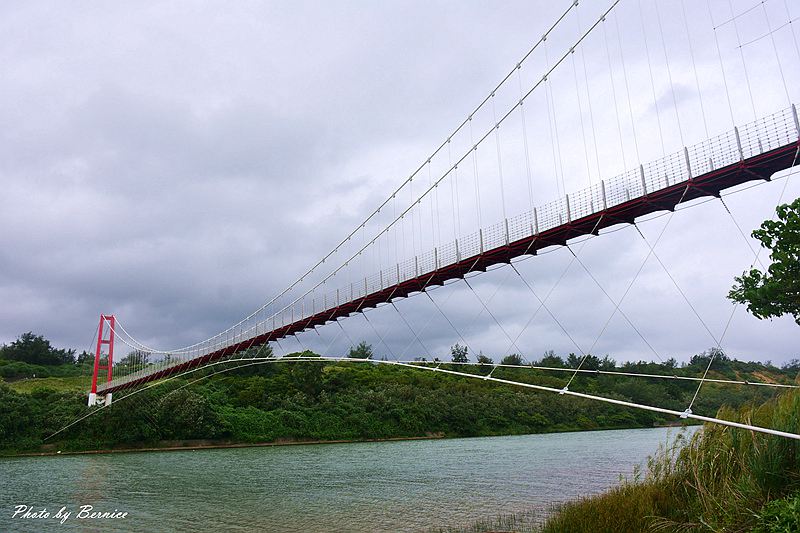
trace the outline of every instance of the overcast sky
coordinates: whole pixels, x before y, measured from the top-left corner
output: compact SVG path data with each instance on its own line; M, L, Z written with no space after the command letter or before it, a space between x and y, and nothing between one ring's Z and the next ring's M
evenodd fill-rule
M88 349L100 313L116 313L133 335L148 345L169 348L201 340L237 322L291 282L331 248L408 177L515 65L570 2L560 1L487 2L165 2L109 3L3 2L0 13L0 343L31 329L61 346ZM684 2L685 16L678 1L623 0L582 49L552 75L563 153L555 166L544 85L525 103L538 204L554 199L562 186L571 192L733 127L784 108L800 100L800 57L797 49L799 4L783 0L769 0L751 11L754 1ZM622 359L688 358L716 343L653 257L641 266L649 249L634 227L623 227L572 247L580 262L564 247L520 263L520 272L544 294L554 287L548 306L581 349ZM470 280L500 325L463 282L430 293L459 330L457 334L423 295L396 304L423 342L421 347L392 306L367 312L383 341L361 316L286 341L278 350L309 348L337 356L353 342L368 340L380 355L443 354L463 336L471 348L497 358L516 350L533 360L550 348L563 355L578 349L544 310L530 320L538 304L516 272L505 267ZM655 251L715 337L720 338L733 306L725 297L735 277L750 266L754 256L720 200L711 201L639 225L651 244L668 225ZM790 317L761 322L739 307L721 345L734 357L781 362L800 355L800 329ZM507 205L500 205L496 182L481 167L484 226L524 210L525 184L524 160L512 135L503 141ZM774 212L776 202L800 197L800 176L762 184L725 198L735 220L747 235ZM563 24L568 27L526 64L518 81L527 90L611 2L587 0ZM615 309L581 263L617 301L642 267L621 307L651 345L651 349ZM578 114L560 83L586 98ZM516 80L512 90L495 111L498 115L520 95ZM657 138L657 121L666 132L663 150ZM623 97L622 73L629 78L628 98Z

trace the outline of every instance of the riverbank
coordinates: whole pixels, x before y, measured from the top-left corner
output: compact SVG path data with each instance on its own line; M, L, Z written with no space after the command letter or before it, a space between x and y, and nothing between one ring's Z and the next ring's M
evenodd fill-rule
M449 436L441 432L433 432L426 435L347 439L297 439L285 438L260 442L237 442L206 439L190 439L166 441L138 446L81 450L59 450L57 445L41 445L42 451L31 451L19 452L0 450L0 458L23 457L36 457L122 453L177 451L187 451L211 449L267 447L302 445L331 444L347 444L381 442L459 439L463 436ZM633 425L626 427L579 429L571 429L560 431L546 431L524 434L514 433L466 437L473 438L506 437L532 435L543 435L648 429L667 428L675 429L699 427L703 424L689 419L666 423L655 423L651 426L639 426Z
M165 441L155 446L116 448L93 450L69 451L56 450L37 452L16 453L10 454L0 453L0 457L4 458L17 457L32 457L74 455L90 455L120 453L155 452L172 451L190 451L211 449L246 448L304 445L327 444L336 444L427 440L442 439L446 437L442 434L433 434L424 436L378 438L370 439L309 440L280 439L275 441L250 443L216 442L205 440L196 440L169 442Z

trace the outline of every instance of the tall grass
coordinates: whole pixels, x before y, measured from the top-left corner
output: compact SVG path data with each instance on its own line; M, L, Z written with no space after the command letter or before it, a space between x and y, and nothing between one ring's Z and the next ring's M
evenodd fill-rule
M563 505L549 518L542 529L547 532L658 531L749 531L758 525L761 511L765 504L800 490L800 443L794 440L717 425L708 424L687 441L682 435L649 460L645 471L636 473L632 479L604 494ZM738 410L723 408L718 411L718 418L774 428L800 434L800 393L792 391L762 405L745 407Z

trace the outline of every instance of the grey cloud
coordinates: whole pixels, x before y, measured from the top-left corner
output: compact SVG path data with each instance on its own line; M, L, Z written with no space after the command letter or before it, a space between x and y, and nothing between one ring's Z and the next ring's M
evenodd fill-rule
M116 312L135 335L147 343L170 348L194 342L227 327L284 287L350 230L404 178L516 61L564 5L538 4L308 2L216 7L190 3L126 5L78 3L68 9L44 3L7 5L2 8L0 54L5 73L0 85L0 182L0 341L7 342L31 328L63 345L84 349L99 312ZM723 212L705 206L676 214L657 250L717 333L729 310L723 289L748 265L747 249ZM652 258L622 306L662 355L684 357L712 344ZM614 307L577 264L573 264L547 304L581 346L590 346ZM647 252L631 228L590 240L578 254L613 297L619 298ZM498 358L510 342L461 281L430 293L474 349ZM469 280L488 304L509 335L516 336L538 304L509 267ZM793 325L789 321L758 322L739 310L725 345L745 357L780 360L796 356ZM341 322L353 340L368 339L384 354L380 334L393 351L415 357L422 350L391 305L367 312L379 335L359 316ZM396 303L432 350L442 352L461 339L424 295ZM520 338L521 349L532 359L551 347L564 354L576 349L543 309ZM628 324L616 316L594 349L621 359L652 357ZM771 213L779 187L769 185L731 198L731 205L747 232ZM519 269L545 295L570 259L569 251L557 250L521 263ZM303 344L340 353L351 341L335 325L299 335ZM704 48L697 52L703 87L720 103L722 86L713 80L716 56ZM675 77L682 113L691 114L694 77L685 70ZM638 119L652 123L655 113L649 92L635 89L631 108ZM586 54L592 79L605 77L603 47L595 46ZM645 75L644 51L626 48L630 76ZM643 158L657 151L655 130L641 131ZM579 139L577 121L561 112L564 138ZM586 183L578 160L568 161L570 185ZM534 160L536 174L550 180L553 173L540 157ZM601 136L599 150L605 161L618 149ZM641 225L653 240L666 220ZM673 96L662 91L659 106L670 107ZM598 117L609 116L610 106L594 108ZM785 104L771 99L763 107L775 110ZM495 164L481 152L482 165ZM786 196L799 193L791 182Z

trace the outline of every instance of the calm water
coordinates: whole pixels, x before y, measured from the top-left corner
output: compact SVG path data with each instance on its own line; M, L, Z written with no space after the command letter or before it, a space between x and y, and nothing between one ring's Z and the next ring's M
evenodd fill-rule
M475 519L532 509L547 509L551 504L602 490L618 482L620 474L627 475L678 430L650 429L446 440L343 444L6 459L0 459L0 531L304 531L423 531L431 527L467 525ZM128 518L111 520L76 519L79 506L89 504L99 511L128 511ZM25 504L51 512L51 518L11 519L16 505ZM64 505L73 513L63 525L53 516Z

